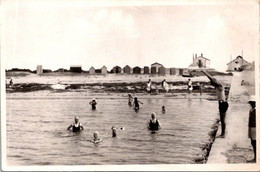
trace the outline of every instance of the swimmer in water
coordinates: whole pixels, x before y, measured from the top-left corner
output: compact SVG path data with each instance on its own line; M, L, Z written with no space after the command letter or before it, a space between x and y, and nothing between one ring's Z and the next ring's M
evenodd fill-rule
M156 119L156 114L154 112L151 114L151 118L148 124L148 129L152 131L156 131L160 129L161 129L161 127L160 123L158 119Z
M128 105L131 106L132 106L133 98L131 94L129 92L128 97Z
M144 104L138 100L136 96L134 99L134 108L135 110L139 110L139 103Z
M95 110L96 108L97 103L94 97L91 102L88 104L92 105L92 110Z
M166 113L166 109L165 106L162 106L162 113L165 114Z
M96 143L98 143L102 141L103 140L99 138L99 135L97 131L96 130L93 134L93 138L94 137L92 141L91 139L91 142Z
M79 117L77 115L75 118L75 122L70 125L67 129L68 130L70 130L72 127L72 131L75 132L81 132L79 131L84 130L84 129L82 125L79 121Z
M112 133L112 137L117 137L117 128L113 126L111 127ZM124 127L121 127L120 130L124 130Z

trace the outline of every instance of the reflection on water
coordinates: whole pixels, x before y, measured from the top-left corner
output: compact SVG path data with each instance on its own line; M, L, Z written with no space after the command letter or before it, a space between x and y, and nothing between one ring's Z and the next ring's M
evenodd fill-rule
M111 99L107 96L97 99L98 104L96 110L92 111L89 103L90 97L80 98L74 97L54 99L47 96L39 98L31 99L21 98L22 92L19 98L12 97L7 99L7 163L10 165L84 165L107 164L166 164L193 163L193 159L201 152L200 146L204 143L208 142L209 137L208 133L216 118L217 118L217 101L208 101L206 98L200 99L198 94L191 94L186 97L165 97L167 96L145 98L141 96L137 97L145 104L140 105L140 110L136 113L132 107L128 106L128 97ZM147 129L147 124L150 118L151 112L156 112L157 116L161 123L163 129L152 135ZM85 129L80 133L73 133L65 129L74 121L74 116L78 116ZM98 131L103 141L97 145L87 141L92 139L94 131ZM125 127L125 130L117 130L117 138L112 138L111 126L121 127ZM163 115L161 109L162 105L166 106L167 112Z

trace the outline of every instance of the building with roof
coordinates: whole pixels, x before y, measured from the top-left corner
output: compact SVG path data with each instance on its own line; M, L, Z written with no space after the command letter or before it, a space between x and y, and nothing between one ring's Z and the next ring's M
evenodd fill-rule
M203 56L202 52L201 55L202 56L197 56L197 54L195 54L195 57L193 54L193 60L192 64L189 65L189 69L193 69L206 68L210 68L210 59L207 58Z
M166 73L166 68L164 67L160 67L158 70L158 74L161 75L165 75Z
M103 74L107 74L107 67L105 66L104 65L101 69L101 73Z
M82 71L81 65L73 65L71 66L70 67L70 72L72 72L81 73Z
M137 66L133 68L133 73L136 74L141 74L141 68Z
M149 74L149 67L148 66L144 66L144 74Z
M237 56L237 58L233 60L228 63L227 62L228 67L227 71L241 71L243 70L243 66L250 65L250 63L245 60L244 60L242 56Z
M95 74L95 68L92 66L89 70L89 74Z
M122 70L120 66L116 66L112 68L114 69L111 70L111 73L121 73Z
M151 65L151 74L157 74L158 72L160 67L163 67L163 65L157 62L156 62L152 64Z
M128 65L127 65L123 68L123 72L129 74L131 73L131 67Z
M37 65L37 74L42 74L43 72L43 70L42 65Z

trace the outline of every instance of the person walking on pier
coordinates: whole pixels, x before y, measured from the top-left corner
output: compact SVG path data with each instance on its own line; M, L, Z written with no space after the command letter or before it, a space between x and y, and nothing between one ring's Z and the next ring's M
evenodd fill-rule
M249 116L248 129L248 136L251 140L251 144L253 148L254 154L254 158L251 160L246 161L249 162L256 162L256 110L255 108L256 104L255 100L255 96L251 96L249 102L248 102L251 106L251 108L249 112Z
M227 101L226 100L225 94L225 90L224 86L220 83L207 72L203 70L202 71L210 80L210 84L214 86L216 91L218 101L219 105L219 110L221 125L221 135L217 137L219 137L224 138L225 136L226 123L225 122L226 110L227 112L228 106L229 106Z

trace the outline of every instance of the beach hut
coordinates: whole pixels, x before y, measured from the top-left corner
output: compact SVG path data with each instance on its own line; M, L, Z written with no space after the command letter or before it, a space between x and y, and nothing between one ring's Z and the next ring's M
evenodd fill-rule
M122 71L121 67L117 66L113 67L113 69L111 71L111 73L121 73L121 69Z
M70 72L72 72L81 73L82 71L82 69L80 65L74 65L70 66Z
M107 74L107 67L105 66L104 65L101 69L101 73L103 74Z
M165 67L160 67L158 70L158 74L161 75L165 75L166 74L166 70Z
M95 68L92 66L89 70L89 74L95 74Z
M156 67L151 67L151 74L157 74Z
M176 75L176 68L170 68L170 75Z
M127 65L123 68L123 72L129 74L131 73L131 67L128 65Z
M54 72L64 72L64 69L63 68L59 68L59 69Z
M149 68L150 67L146 66L144 68L144 74L149 74Z
M183 75L183 69L179 69L179 75Z
M42 65L37 65L37 74L42 74L43 72Z
M133 68L133 73L136 74L141 74L141 68L137 66Z
M156 71L159 71L157 70L161 67L163 67L163 65L157 62L152 64L151 63L151 67L156 67Z

